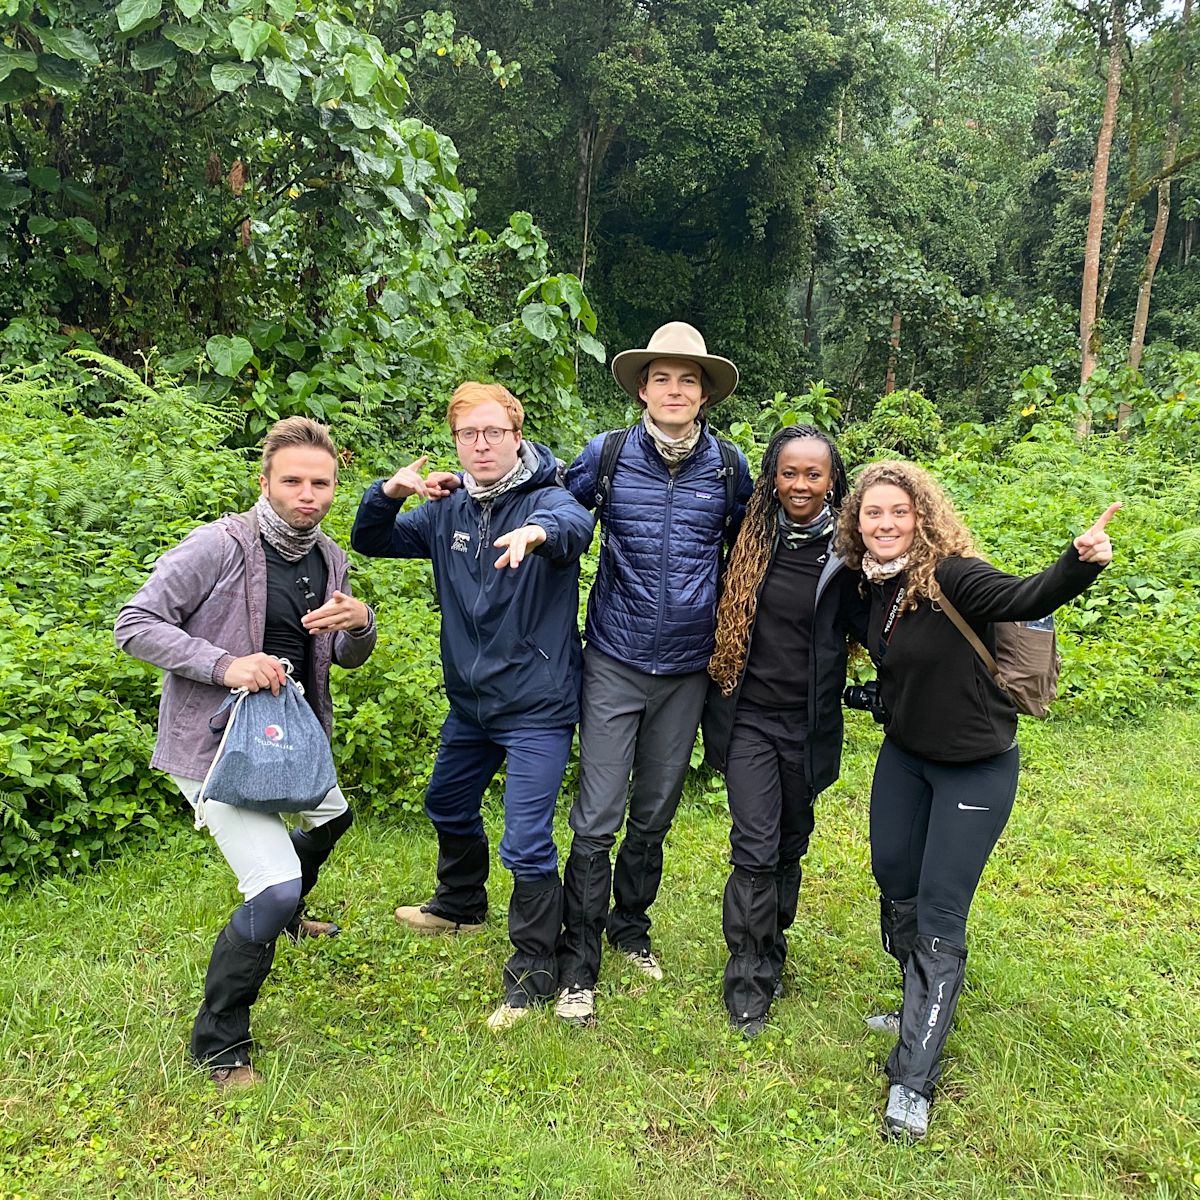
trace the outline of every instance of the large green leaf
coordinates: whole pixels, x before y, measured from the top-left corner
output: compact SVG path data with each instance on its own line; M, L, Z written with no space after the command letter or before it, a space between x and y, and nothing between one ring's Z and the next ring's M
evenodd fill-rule
M218 335L208 339L206 346L206 352L219 374L228 378L236 377L251 359L254 352L250 342L239 336L229 337L225 335Z
M64 224L79 238L91 246L96 246L98 239L97 230L91 221L83 217L74 216L67 219Z
M38 56L28 51L13 50L0 44L0 80L6 79L13 71L22 70L31 72L37 69L38 61Z
M362 97L369 93L378 81L380 77L380 72L377 66L365 55L358 54L350 57L346 65L346 77L351 89L352 94L357 97Z
M524 306L521 315L522 324L536 337L547 342L553 341L557 335L557 318L562 314L559 308L542 303L534 303Z
M268 0L268 8L281 23L287 23L294 18L297 6L296 0Z
M351 31L339 23L318 19L315 23L315 31L318 39L323 48L331 55L337 56L342 54L348 46L352 36Z
M176 0L176 6L181 14L186 18L191 19L197 16L200 12L203 6L203 0Z
M232 92L254 80L257 75L257 65L233 62L222 62L214 65L211 70L211 80L216 90L224 92Z
M60 173L56 168L47 166L31 166L28 172L28 177L31 184L40 190L54 194L60 191L62 184Z
M149 42L141 43L134 47L130 57L130 62L134 69L139 71L158 69L174 61L178 52L176 46L170 41L164 38L156 38Z
M231 41L244 62L249 62L256 57L266 43L272 30L271 23L240 16L231 21L228 28Z
M35 73L37 79L43 86L55 92L76 92L82 88L84 81L82 70L76 63L66 61L54 55L40 55L37 69Z
M9 103L23 98L34 93L38 90L38 82L33 73L23 70L14 70L6 77L0 74L0 104Z
M196 53L203 49L207 40L207 31L200 25L185 25L171 24L164 27L163 36L180 48L191 53Z
M292 64L282 59L272 58L265 60L263 65L264 75L267 83L278 90L290 102L296 99L302 83L302 78L298 69Z
M161 12L162 0L121 0L115 10L118 27L121 32L128 32L158 17Z
M32 194L29 189L14 183L0 175L0 209L12 209L28 201Z
M40 29L39 34L44 49L63 59L82 62L92 66L99 66L100 59L98 50L94 41L80 30L70 28Z
M588 334L580 332L577 337L578 344L580 349L602 365L606 360L606 352L604 346L596 339Z
M38 237L45 237L54 232L58 229L58 223L55 219L40 215L32 215L28 221L28 228L30 233Z

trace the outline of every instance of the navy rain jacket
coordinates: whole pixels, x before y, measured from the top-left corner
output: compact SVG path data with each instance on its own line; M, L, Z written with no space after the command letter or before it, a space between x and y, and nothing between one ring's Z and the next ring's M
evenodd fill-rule
M588 600L586 638L596 649L647 674L672 675L704 670L713 651L722 541L734 542L752 487L748 465L739 450L733 521L725 530L725 486L720 448L706 428L695 450L672 476L641 423L631 429L614 470L603 520L606 543L601 552L599 570ZM568 470L565 486L588 509L596 507L598 470L605 434L593 437Z
M486 729L551 728L578 722L581 658L578 613L579 560L591 541L594 521L557 482L557 462L548 448L529 442L538 455L540 467L526 483L483 507L461 487L439 501L427 501L410 512L401 512L402 501L389 499L382 491L382 479L372 484L360 503L351 536L352 548L371 557L430 558L441 612L441 652L447 696L457 715ZM492 545L497 537L532 522L545 528L548 539L515 570L493 566L502 552Z

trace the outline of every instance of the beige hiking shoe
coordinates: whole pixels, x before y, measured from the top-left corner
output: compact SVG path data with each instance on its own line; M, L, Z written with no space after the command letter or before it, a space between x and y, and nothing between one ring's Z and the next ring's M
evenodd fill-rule
M487 1028L495 1032L500 1032L508 1030L528 1015L532 1010L530 1006L517 1007L504 1002L487 1019Z
M483 929L483 923L466 923L449 920L428 911L425 906L400 906L395 911L395 919L399 924L418 932L430 934L450 934L478 932Z
M566 1022L585 1027L595 1024L595 994L593 989L569 986L561 990L555 1005L555 1015Z
M648 950L625 951L618 951L637 971L650 980L663 981L664 975L661 966L652 952Z
M230 1066L212 1068L210 1078L219 1091L241 1091L253 1088L264 1082L264 1076L250 1065Z

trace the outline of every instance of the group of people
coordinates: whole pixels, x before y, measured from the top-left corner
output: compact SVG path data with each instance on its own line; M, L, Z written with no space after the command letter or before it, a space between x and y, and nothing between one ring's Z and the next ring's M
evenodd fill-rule
M526 438L521 403L500 384L462 383L446 411L462 471L428 471L424 456L371 485L360 502L350 545L364 556L430 559L441 618L441 654L449 706L424 804L438 844L435 889L426 901L395 909L399 924L427 934L469 934L485 923L490 852L480 807L488 784L505 765L502 863L513 875L502 1000L487 1025L505 1030L545 1002L567 1023L592 1025L604 940L646 978L663 979L649 916L663 876L663 852L702 719L706 759L725 775L733 828L721 923L729 952L722 992L732 1027L749 1038L761 1033L779 996L817 797L839 774L848 647L861 644L876 665L883 738L871 791L870 840L884 948L901 967L900 1007L867 1017L868 1027L893 1037L885 1131L920 1138L965 970L967 913L983 869L1011 811L1017 783L1016 707L940 606L949 600L992 651L995 622L1039 619L1084 590L1112 557L1105 526L1116 504L1040 575L1013 578L987 564L936 482L924 470L897 460L869 464L851 485L834 442L813 427L785 426L770 441L754 484L744 454L708 430L707 409L735 391L739 372L688 324L673 321L611 363L616 383L643 408L639 424L594 437L565 471L549 449ZM168 773L194 807L219 745L208 720L233 689L280 691L290 670L328 735L330 666L358 667L376 644L376 614L349 591L347 555L320 529L337 487L337 452L324 427L306 418L286 418L265 437L257 505L199 528L164 555L115 623L119 646L165 671L154 766ZM245 897L215 940L190 1049L219 1086L246 1086L261 1078L251 1064L250 1010L270 969L277 938L333 936L338 927L308 917L304 900L353 814L336 786L289 831L280 816L207 800L200 812ZM562 872L552 822L577 725L580 781L570 808L571 845ZM601 544L582 645L578 625L579 563L598 525Z

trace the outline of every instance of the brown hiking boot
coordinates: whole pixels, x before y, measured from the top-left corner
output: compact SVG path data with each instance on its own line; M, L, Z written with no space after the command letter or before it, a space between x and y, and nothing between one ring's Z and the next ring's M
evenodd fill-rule
M250 1065L240 1065L231 1067L227 1066L213 1068L210 1072L210 1078L219 1091L241 1091L253 1088L264 1082L264 1076Z
M340 927L334 922L302 918L294 930L289 926L288 933L295 941L303 938L334 937L340 933Z
M479 932L483 927L482 923L455 922L427 911L426 906L400 906L395 911L395 920L400 924L415 931L428 934L450 934Z

